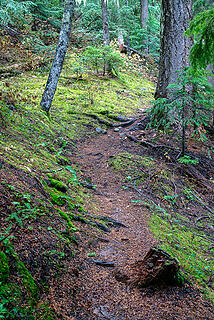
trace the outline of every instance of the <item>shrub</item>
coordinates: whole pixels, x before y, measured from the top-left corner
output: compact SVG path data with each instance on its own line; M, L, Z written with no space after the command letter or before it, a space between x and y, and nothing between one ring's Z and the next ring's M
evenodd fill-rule
M95 47L88 47L85 51L81 59L82 64L88 68L94 70L95 70L98 74L101 68L103 72L104 75L106 66L108 66L108 72L112 74L114 73L117 75L120 68L123 64L123 60L120 55L120 54L116 52L110 47L106 46L101 48Z

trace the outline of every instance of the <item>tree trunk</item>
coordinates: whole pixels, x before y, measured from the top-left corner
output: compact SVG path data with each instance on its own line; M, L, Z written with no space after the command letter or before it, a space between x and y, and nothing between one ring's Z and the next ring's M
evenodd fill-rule
M51 68L42 99L40 104L43 110L48 114L51 107L52 102L55 93L62 68L65 56L67 51L70 33L71 31L73 14L74 6L74 0L67 0L65 3L65 7L63 16L61 29L57 46L54 59L53 60Z
M140 1L141 11L141 26L143 30L146 26L146 21L148 17L148 0L142 0Z
M103 27L103 32L104 46L110 46L109 26L108 21L108 15L107 4L107 0L101 0L102 13ZM106 72L111 73L111 68L109 64L110 63L104 62L103 75L105 75L105 71L108 71Z
M103 27L103 34L104 42L104 46L110 46L110 41L109 30L108 17L107 4L107 0L101 0L102 13Z
M161 50L159 68L158 84L156 89L155 98L163 97L167 97L169 92L168 93L167 86L170 84L175 82L178 76L176 71L187 66L188 66L188 60L189 50L192 43L192 38L184 37L184 33L187 28L191 18L192 0L162 0L161 35Z

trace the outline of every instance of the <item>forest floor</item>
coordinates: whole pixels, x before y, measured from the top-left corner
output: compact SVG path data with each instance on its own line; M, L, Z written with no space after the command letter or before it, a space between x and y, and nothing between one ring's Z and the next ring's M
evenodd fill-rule
M92 242L86 245L87 250L96 254L95 260L115 262L115 267L123 268L128 265L142 259L150 247L157 244L157 240L149 229L148 222L150 215L148 209L133 205L132 201L140 197L135 190L122 188L123 176L115 173L110 164L111 159L121 153L144 156L144 150L112 130L108 130L107 134L101 135L92 139L87 139L82 143L78 144L78 156L76 160L81 168L85 178L89 179L99 192L93 196L93 201L97 209L97 215L110 217L125 224L128 228L122 227L115 228L103 236L98 237ZM77 304L76 315L73 319L89 320L120 319L134 320L153 319L212 319L213 315L212 307L204 300L198 290L187 284L183 287L151 287L144 289L134 289L118 282L114 276L114 268L99 266L86 259L83 252L82 271L76 285L76 297Z
M189 157L186 163L178 162L180 142L175 135L172 137L156 130L145 128L146 112L153 98L155 76L151 74L153 65L127 60L120 78L103 77L92 72L85 73L82 80L75 77L71 67L78 58L78 52L71 52L67 58L57 90L49 119L42 111L39 104L48 73L43 70L26 71L15 76L3 78L0 89L0 234L0 319L34 320L84 320L125 319L129 320L164 319L213 319L213 307L211 303L213 296L213 177L214 167L211 153L212 137L207 140L206 150L202 152L202 143L197 140L189 141ZM142 289L134 288L116 280L115 273L118 269L126 271L133 263L142 259L148 251L154 245L164 250L179 261L184 286L152 286ZM96 265L96 261L113 263L113 266Z

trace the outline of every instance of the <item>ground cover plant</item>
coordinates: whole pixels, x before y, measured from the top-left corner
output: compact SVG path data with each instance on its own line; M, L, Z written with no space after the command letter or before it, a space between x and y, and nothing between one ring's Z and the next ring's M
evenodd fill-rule
M0 7L0 217L0 319L27 319L31 320L84 319L91 320L118 319L213 319L213 203L213 80L211 76L213 67L213 8L212 1L198 1L170 0L162 1L142 0L138 3L119 1L30 0L0 0Z
M104 221L85 216L87 212L85 206L90 197L84 192L86 183L82 179L82 174L77 165L73 163L72 157L76 150L76 140L82 138L86 135L97 136L96 128L102 126L103 131L108 128L107 121L114 123L113 116L136 113L142 104L151 99L152 90L154 86L152 81L146 78L141 80L139 73L129 71L120 78L111 78L85 71L82 76L82 80L75 79L75 72L71 67L80 60L76 53L69 53L53 104L50 119L42 112L39 105L41 87L45 84L44 71L32 71L2 82L1 87L1 186L1 259L1 317L11 319L15 317L33 319L55 319L57 313L48 299L44 304L40 302L41 295L50 292L50 274L54 279L62 276L67 267L67 261L73 259L78 241L78 233L82 224L87 224L93 230L107 229ZM41 240L42 247L31 243L34 236ZM97 115L98 119L106 120L106 124L101 124L90 115ZM138 92L139 85L143 87L142 93ZM17 249L21 240L22 246ZM109 118L109 113L113 118Z

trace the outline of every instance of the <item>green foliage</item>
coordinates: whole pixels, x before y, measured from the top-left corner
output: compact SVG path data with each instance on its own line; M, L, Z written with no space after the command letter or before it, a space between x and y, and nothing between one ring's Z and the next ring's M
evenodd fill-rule
M142 206L148 208L151 213L149 224L151 229L158 239L160 247L178 260L181 266L181 271L180 280L181 284L187 279L195 282L198 286L210 299L213 299L213 289L212 291L213 282L212 275L214 266L212 256L212 236L208 230L208 226L212 226L212 217L203 224L198 224L191 214L197 208L203 218L203 209L200 203L194 195L196 192L193 185L186 185L187 180L183 181L175 174L174 169L161 165L161 168L159 162L147 157L142 157L123 153L115 156L110 162L117 171L121 173L124 178L125 186L131 187L140 194L139 199L136 192L136 199L131 200L131 203L136 206ZM179 186L180 191L176 188Z
M78 230L73 224L71 221L71 219L68 214L61 210L59 208L58 211L61 217L67 221L68 225L71 230L72 231L74 232Z
M27 221L29 223L33 220L35 220L38 216L43 215L45 215L45 213L33 203L31 203L31 195L27 193L22 193L19 191L17 191L15 187L4 183L5 186L10 189L11 193L16 199L17 200L12 202L13 208L12 212L8 216L5 221L12 221L12 223L18 224L22 229L24 221Z
M160 40L159 36L160 30L160 6L159 1L153 2L149 2L149 15L146 28L142 29L140 21L140 6L138 2L131 0L128 4L124 1L120 1L120 3L113 1L108 1L109 28L111 40L117 39L119 29L124 37L126 44L129 38L130 46L138 50L146 51L155 56L159 55L159 44ZM103 42L103 31L101 7L100 3L92 0L86 2L82 2L77 9L77 16L81 15L81 19L78 21L78 25L76 26L78 35L86 34L91 40L94 45Z
M108 65L110 70L114 71L117 74L120 68L124 63L122 57L110 47L88 47L84 52L80 60L83 64L85 66L92 69L97 71L97 74L102 67L103 71L106 65Z
M213 88L209 84L206 77L202 75L191 75L191 69L180 70L177 80L177 82L168 86L170 93L169 98L160 98L155 101L151 114L151 121L150 125L163 130L168 133L177 127L178 133L182 135L182 145L183 143L182 152L184 153L184 147L186 136L186 128L191 128L193 135L197 135L199 140L203 141L206 137L204 127L210 123L212 117L213 103ZM180 130L180 123L182 126L182 131Z
M178 161L179 162L185 164L197 164L199 161L197 159L193 159L189 156L185 155L184 156L179 158Z
M17 269L22 279L23 283L24 286L28 294L28 300L31 307L35 306L38 301L39 294L39 290L32 276L27 269L25 265L21 261L17 260Z
M182 275L189 280L195 280L199 286L211 300L214 298L212 289L209 287L208 283L212 276L211 275L213 271L213 260L206 254L210 251L211 242L207 238L203 239L203 233L201 234L195 235L194 230L193 230L182 225L179 221L177 217L173 218L169 216L165 216L161 215L159 209L153 207L151 210L153 214L152 215L150 223L152 230L161 242L161 248L176 258L179 262L183 268Z
M4 282L8 279L9 275L9 270L8 259L5 253L1 251L0 252L0 282Z
M214 27L213 29L214 21L214 9L210 9L197 14L193 20L191 21L189 29L184 33L189 36L194 36L194 44L190 52L190 59L191 63L194 68L205 68L209 64L214 64Z
M32 1L28 1L6 0L1 0L0 3L0 19L4 25L12 24L13 25L18 23L16 22L24 22L24 15L26 15L30 13L30 8L32 7L33 3Z
M62 9L60 3L60 1L56 0L51 0L47 1L43 0L34 0L30 1L20 0L0 0L0 18L4 25L9 25L17 26L18 22L21 27L29 23L29 18L33 19L37 19L41 21L46 21L48 18L52 24L59 27L60 17L61 19Z

